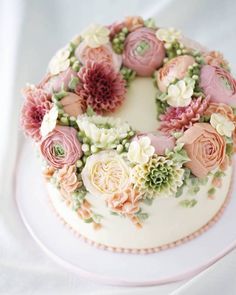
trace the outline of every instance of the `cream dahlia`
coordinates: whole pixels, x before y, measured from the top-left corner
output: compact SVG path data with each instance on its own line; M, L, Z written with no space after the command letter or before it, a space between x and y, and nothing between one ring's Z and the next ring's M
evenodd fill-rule
M160 128L160 130L164 132L169 134L172 132L180 131L184 131L191 127L194 123L199 121L200 117L203 115L207 108L210 99L211 98L207 97L203 100L202 97L200 97L196 99L193 99L189 106L185 107L176 107L178 108L170 107L168 108L165 114L161 115L160 116L161 123Z
M91 106L96 113L101 113L114 112L122 103L125 97L125 82L122 77L120 73L115 72L114 68L104 63L97 63L88 61L86 66L82 67L78 74L81 82L75 90L77 94L85 99L88 106Z
M33 87L28 87L22 91L25 97L25 101L21 112L21 124L24 130L26 135L28 135L37 141L40 141L41 137L40 129L43 119L44 115L50 110L52 106L51 97L48 93L43 90L39 88Z

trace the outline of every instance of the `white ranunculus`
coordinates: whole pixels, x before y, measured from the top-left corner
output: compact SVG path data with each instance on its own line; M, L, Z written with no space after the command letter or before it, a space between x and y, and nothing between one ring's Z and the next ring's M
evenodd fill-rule
M43 120L41 125L40 130L42 137L44 137L48 135L56 126L58 114L58 109L54 106L49 112L44 115Z
M215 128L218 133L223 136L231 137L233 132L235 128L234 123L225 116L221 114L217 113L215 113L211 115L211 117L210 122L213 128Z
M134 163L143 164L148 162L150 157L154 154L155 150L155 148L151 145L151 141L149 137L145 136L137 140L132 141L129 147L127 156L130 162Z
M167 43L171 43L170 44L179 39L181 35L180 31L178 31L173 28L166 28L168 29L161 28L156 31L156 35L158 39Z
M167 90L167 94L166 99L168 104L174 107L184 107L188 106L191 102L193 93L194 91L194 87L195 83L193 79L189 78L188 79L180 80L177 83L169 85L169 86Z
M92 48L96 48L109 42L109 36L110 32L109 29L101 25L91 24L88 28L84 30L81 35L87 45Z
M70 50L67 48L61 48L51 60L49 64L49 71L52 75L56 75L63 71L67 70L70 65L70 61L69 58L70 54Z

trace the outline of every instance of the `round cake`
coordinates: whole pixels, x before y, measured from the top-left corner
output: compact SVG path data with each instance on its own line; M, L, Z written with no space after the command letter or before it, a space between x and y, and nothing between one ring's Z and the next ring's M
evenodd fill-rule
M153 19L145 20L141 17L128 17L123 20L109 25L91 25L55 54L49 63L47 72L40 83L35 85L28 84L22 91L25 98L21 115L21 124L26 135L31 137L38 149L51 205L59 217L80 236L95 246L115 251L137 253L150 253L178 245L195 237L207 230L220 216L228 201L233 170L232 160L236 147L236 81L230 72L229 64L219 52L209 50L197 43L185 37L176 29L158 27Z

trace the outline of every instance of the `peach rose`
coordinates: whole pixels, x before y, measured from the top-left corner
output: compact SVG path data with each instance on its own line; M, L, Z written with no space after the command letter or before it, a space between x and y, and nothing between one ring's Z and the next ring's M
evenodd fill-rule
M114 212L122 214L128 216L132 215L137 212L139 211L139 204L138 202L140 197L140 193L131 187L127 187L123 192L117 193L111 196L107 199L107 206Z
M167 88L171 82L172 82L176 79L183 79L185 76L190 65L194 64L195 61L193 57L188 55L183 55L172 59L163 66L157 73L157 85L161 92L166 92Z
M94 48L89 47L85 42L82 42L77 48L75 52L75 55L81 63L85 65L88 61L93 61L99 63L105 63L110 65L118 72L121 66L122 62L122 57L114 52L110 43L108 44L102 45L98 47Z
M123 56L123 64L127 67L133 70L140 76L151 76L154 71L162 65L165 55L165 49L162 41L156 38L155 31L149 28L143 27L137 29L129 34L125 40Z
M128 16L127 18L126 16L124 23L124 27L126 27L127 28L129 32L131 32L139 28L144 26L144 21L142 17L138 16Z
M204 115L209 116L210 116L215 113L218 113L224 116L228 117L229 120L234 121L234 114L232 108L230 106L223 103L210 103L208 107L204 113Z
M189 168L194 175L200 178L206 177L208 173L221 165L225 158L226 148L226 143L223 137L220 136L210 124L206 123L197 123L183 133L185 134L177 142L184 143L184 147L190 159L191 160L184 165Z
M71 92L68 92L68 94L60 100L60 102L65 113L69 114L71 116L77 117L77 116L82 114L85 112L86 108L86 104L84 100L79 96Z
M70 200L70 197L73 192L82 185L82 182L78 180L76 173L76 166L74 165L69 166L65 165L63 168L59 169L57 177L58 182L60 187L60 191L62 195L66 200Z
M206 52L204 55L204 59L206 64L214 66L223 67L228 68L228 62L226 61L221 53L216 51L209 51L211 52Z

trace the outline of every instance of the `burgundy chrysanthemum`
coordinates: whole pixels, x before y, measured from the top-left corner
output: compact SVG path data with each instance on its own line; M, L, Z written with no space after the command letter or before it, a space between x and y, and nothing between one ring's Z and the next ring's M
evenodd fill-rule
M91 106L96 113L101 114L109 112L114 112L122 103L125 97L125 83L123 79L121 74L116 72L111 66L104 63L97 63L89 61L86 66L82 67L78 74L81 84L80 82L78 86L75 91L78 95L85 99L88 106Z
M191 127L194 123L198 122L205 111L207 109L210 98L211 97L207 97L203 100L202 97L198 97L200 98L193 99L189 106L185 107L179 107L175 108L173 107L169 107L166 112L166 113L160 116L161 123L160 126L160 130L166 133L170 134L173 132L184 131Z
M23 92L25 97L25 101L21 112L21 124L26 134L33 138L34 140L39 141L40 141L41 137L40 130L41 125L44 115L50 110L52 106L51 97L48 93L43 90L39 88L26 88Z

